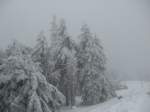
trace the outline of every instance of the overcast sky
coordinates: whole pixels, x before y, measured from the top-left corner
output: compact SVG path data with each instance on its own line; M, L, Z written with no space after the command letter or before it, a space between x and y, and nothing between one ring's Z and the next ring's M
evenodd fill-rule
M150 4L149 0L0 0L0 47L4 48L9 44L11 40L15 38L24 43L31 46L35 44L36 37L41 30L48 32L51 19L53 15L57 15L58 17L62 17L66 20L68 27L68 32L74 37L79 34L80 27L83 23L87 23L90 27L93 32L98 34L103 42L108 59L110 64L113 69L120 73L124 75L129 75L132 77L136 76L139 77L146 75L150 77Z

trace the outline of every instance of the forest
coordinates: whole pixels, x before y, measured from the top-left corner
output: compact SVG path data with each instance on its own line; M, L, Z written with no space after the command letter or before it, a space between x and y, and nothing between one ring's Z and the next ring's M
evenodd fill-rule
M59 19L54 16L50 26L49 35L47 36L42 30L37 37L36 45L30 47L23 44L17 40L15 40L5 49L0 51L0 112L57 112L61 110L61 107L67 106L72 108L76 106L76 97L81 97L82 101L79 105L92 105L104 102L111 98L116 97L115 88L111 80L107 74L106 70L107 58L101 41L98 35L92 33L88 25L86 24L81 25L80 33L76 35L78 35L75 40L69 33L67 27L65 19Z

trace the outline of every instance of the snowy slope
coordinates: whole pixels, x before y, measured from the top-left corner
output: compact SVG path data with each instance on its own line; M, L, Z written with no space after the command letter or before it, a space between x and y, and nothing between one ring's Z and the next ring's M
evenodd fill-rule
M148 91L150 91L150 82L131 81L130 81L126 82L123 82L124 85L125 83L128 87L128 89L119 91L117 91L118 96L123 96L123 98L119 100L120 99L115 98L108 101L107 102L92 106L84 107L79 107L75 109L69 110L65 110L65 112L150 112L150 95L147 94Z
M150 107L149 109L150 101L150 96L147 95L148 90L150 90L150 86L149 83L143 82L137 82L133 81L135 82L126 82L127 87L128 85L128 90L123 90L118 92L118 94L123 96L123 100L122 98L119 103L111 106L111 108L106 110L106 111L103 112L150 112Z

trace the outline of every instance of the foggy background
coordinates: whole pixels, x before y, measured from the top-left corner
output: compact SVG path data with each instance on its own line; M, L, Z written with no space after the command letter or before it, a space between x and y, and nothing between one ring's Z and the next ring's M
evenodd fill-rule
M80 28L83 23L87 23L93 32L97 34L102 39L103 43L108 60L108 65L111 70L116 73L125 78L130 76L130 79L141 79L139 80L150 79L150 0L0 0L0 47L3 48L7 46L10 42L14 38L27 45L32 46L34 45L38 34L41 30L45 30L46 33L50 28L50 22L54 14L59 17L63 17L66 21L68 26L68 31L71 36L76 37L80 32Z

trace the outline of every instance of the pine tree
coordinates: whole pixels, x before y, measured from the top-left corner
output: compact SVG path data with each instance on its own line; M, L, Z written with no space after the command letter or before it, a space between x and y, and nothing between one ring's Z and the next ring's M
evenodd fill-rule
M75 55L75 51L73 47L74 46L74 42L73 41L67 33L65 22L64 20L61 20L60 24L54 23L57 21L53 21L51 33L52 33L51 38L52 41L51 46L52 44L50 51L51 51L50 55L51 54L53 65L54 66L52 71L54 72L51 75L52 78L49 78L56 80L55 84L62 92L66 97L66 105L73 105L74 103L75 93L74 95L75 89L75 85L76 81L75 77L76 71L76 60L74 56ZM52 82L54 81L52 80L51 80Z
M35 47L33 49L32 57L35 62L38 62L40 67L41 67L42 71L43 74L47 77L49 73L49 68L50 70L49 65L49 54L50 56L49 51L48 43L43 31L42 30L38 36L37 43Z
M15 49L13 55L10 55L0 67L1 68L0 75L0 112L50 112L54 111L57 107L64 103L65 99L65 97L59 92L57 88L47 82L45 76L39 71L39 67L38 64L34 63L31 58L30 54L23 54L20 48L19 46L16 51Z
M87 25L83 25L81 29L81 33L82 32L80 36L81 41L80 42L78 54L78 66L79 72L78 80L80 84L81 93L83 101L83 104L89 105L90 104L95 104L105 100L110 96L111 96L111 92L109 90L110 85L106 79L104 72L105 71L105 67L106 59L103 50L103 48L98 38L91 33Z
M6 50L6 53L5 53L8 58L10 56L13 55L26 54L32 53L30 52L32 51L31 48L28 47L19 42L15 39L16 40L13 40L11 44L10 44ZM20 54L18 54L18 53L19 53Z

